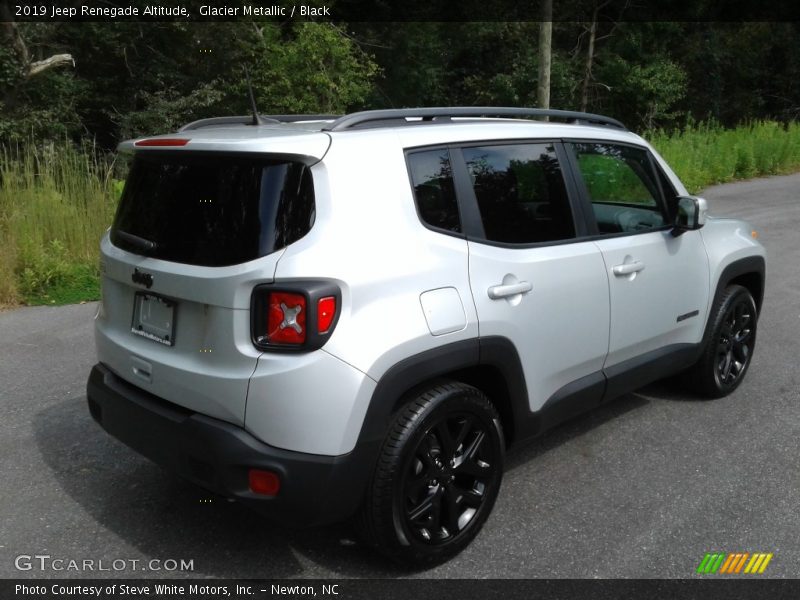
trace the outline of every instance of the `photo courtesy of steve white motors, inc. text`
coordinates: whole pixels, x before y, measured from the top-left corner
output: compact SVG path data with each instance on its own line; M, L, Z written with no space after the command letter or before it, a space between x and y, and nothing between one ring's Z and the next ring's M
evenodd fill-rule
M302 4L284 5L266 5L246 4L238 6L216 4L212 5L202 5L198 7L149 5L141 6L91 6L83 5L77 6L37 5L14 5L14 15L18 18L26 17L58 19L83 18L161 17L177 17L192 18L196 16L228 18L256 16L254 17L331 17L330 6L310 6Z
M103 598L118 596L138 598L145 596L183 596L188 594L194 596L219 597L262 594L298 596L317 596L319 589L322 596L331 595L336 596L340 594L340 584L324 584L320 586L304 585L290 585L270 584L270 586L202 584L118 584L90 585L77 583L73 584L57 583L59 584L15 584L15 596L34 596L43 597L49 594L55 596L85 596Z

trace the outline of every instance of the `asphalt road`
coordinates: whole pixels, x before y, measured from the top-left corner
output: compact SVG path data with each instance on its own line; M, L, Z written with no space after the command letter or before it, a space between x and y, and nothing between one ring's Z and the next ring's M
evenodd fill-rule
M797 366L800 353L800 174L716 187L705 191L713 214L745 217L757 228L769 254L767 290L755 357L746 381L734 395L714 402L691 401L670 385L657 384L558 428L512 459L496 507L483 531L468 549L449 563L427 571L398 570L354 541L348 526L297 532L270 525L237 504L211 499L200 489L176 479L106 435L90 418L85 403L85 380L95 360L92 333L93 304L53 308L26 308L0 314L0 577L108 576L98 571L17 571L16 556L43 554L66 560L125 560L127 567L113 575L135 577L455 577L470 578L609 577L667 578L692 576L706 551L775 553L764 576L800 578L800 409ZM193 572L144 571L128 568L135 559L138 567L150 560L193 560Z

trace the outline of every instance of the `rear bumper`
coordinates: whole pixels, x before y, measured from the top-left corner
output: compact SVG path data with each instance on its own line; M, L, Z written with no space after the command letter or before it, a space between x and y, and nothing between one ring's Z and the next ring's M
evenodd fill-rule
M295 526L316 525L344 520L356 511L363 497L378 451L376 444L359 444L351 453L341 456L322 456L278 449L263 443L238 426L190 411L148 393L122 380L101 363L92 369L87 385L88 405L93 418L109 433L149 459L218 494L238 500L265 515ZM281 486L277 497L267 497L250 492L248 482L248 471L252 467L279 473Z

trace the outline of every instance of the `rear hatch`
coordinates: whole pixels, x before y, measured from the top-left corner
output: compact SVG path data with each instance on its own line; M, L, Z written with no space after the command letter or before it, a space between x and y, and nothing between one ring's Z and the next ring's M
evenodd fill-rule
M283 248L308 232L314 221L314 194L309 165L318 160L327 148L327 135L309 134L303 147L315 150L310 154L287 154L285 142L279 152L253 152L251 139L247 152L231 151L222 143L194 138L177 150L158 146L136 151L113 225L101 243L103 299L96 323L98 359L126 381L190 410L243 425L248 384L260 353L251 342L250 302L253 286L272 281Z

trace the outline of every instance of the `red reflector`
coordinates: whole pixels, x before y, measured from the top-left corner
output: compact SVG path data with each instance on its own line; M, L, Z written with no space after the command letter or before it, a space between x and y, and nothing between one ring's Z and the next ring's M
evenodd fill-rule
M175 138L155 138L153 139L147 139L136 141L134 145L138 147L153 147L176 146L185 146L190 141L189 139Z
M306 299L302 294L283 292L270 292L269 297L267 327L267 336L269 343L278 344L282 343L289 344L301 344L305 342L306 336Z
M329 330L335 316L336 310L336 299L332 296L321 298L318 302L317 313L318 333L323 334Z
M249 469L249 486L251 491L255 493L267 496L276 496L280 489L280 478L276 473L257 469Z

